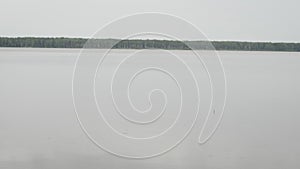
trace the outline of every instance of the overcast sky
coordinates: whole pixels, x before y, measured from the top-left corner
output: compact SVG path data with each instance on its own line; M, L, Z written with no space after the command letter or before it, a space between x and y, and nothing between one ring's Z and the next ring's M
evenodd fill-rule
M76 37L88 37L105 24L112 20L122 17L122 16L140 12L161 12L175 15L184 18L198 27L212 40L233 40L256 41L295 41L300 42L300 1L298 0L197 0L81 0L0 0L0 36L53 36Z

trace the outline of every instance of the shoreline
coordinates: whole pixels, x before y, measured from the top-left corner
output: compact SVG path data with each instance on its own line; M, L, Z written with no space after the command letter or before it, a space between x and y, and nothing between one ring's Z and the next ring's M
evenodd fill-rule
M206 50L229 51L257 51L280 52L300 52L300 43L280 42L260 42L226 41L182 41L166 40L144 39L127 39L123 40L119 39L95 39L73 38L67 38L63 37L59 38L41 37L0 37L0 48L33 48L74 49L81 49L84 47L94 49L111 49L109 48L118 49L153 49L176 50Z

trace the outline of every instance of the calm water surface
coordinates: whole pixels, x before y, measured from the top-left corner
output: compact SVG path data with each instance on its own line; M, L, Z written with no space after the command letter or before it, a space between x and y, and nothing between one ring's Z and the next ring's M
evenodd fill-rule
M121 169L141 169L154 168L177 169L182 168L225 169L281 169L285 168L296 169L300 167L300 80L300 53L270 52L244 52L222 51L218 52L222 59L227 76L228 90L228 96L225 113L221 125L211 140L203 145L198 145L197 140L200 130L196 127L183 143L168 153L158 157L144 160L129 160L113 156L95 146L86 136L78 124L72 101L72 76L75 60L80 50L72 49L31 49L1 48L0 54L0 169L52 169L56 168L73 169ZM118 59L117 57L105 65L108 70ZM145 106L141 100L141 107ZM185 51L174 51L181 53Z

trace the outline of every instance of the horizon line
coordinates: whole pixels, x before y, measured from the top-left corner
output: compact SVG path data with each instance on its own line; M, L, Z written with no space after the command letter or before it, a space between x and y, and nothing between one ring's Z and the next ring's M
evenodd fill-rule
M57 38L74 39L87 39L85 40L92 39L97 39L101 40L101 39L105 40L109 39L116 40L153 40L164 41L162 40L171 41L188 41L192 42L201 41L218 42L238 42L255 43L300 43L300 41L271 41L263 40L265 41L259 40L255 41L249 40L231 40L233 39L226 40L218 39L220 40L215 40L211 39L207 40L200 40L202 39L196 40L181 40L163 39L156 39L152 38L146 39L131 39L113 38L108 38L110 37L104 38L96 38L71 36L0 36L0 38Z

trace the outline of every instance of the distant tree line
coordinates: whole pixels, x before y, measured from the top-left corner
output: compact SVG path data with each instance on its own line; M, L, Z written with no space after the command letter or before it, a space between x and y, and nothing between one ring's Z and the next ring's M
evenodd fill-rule
M261 42L250 42L228 41L214 41L210 42L206 41L186 41L158 40L129 40L107 39L95 39L73 38L47 38L25 37L9 38L11 37L0 37L0 47L21 47L44 48L84 48L82 47L91 48L105 48L128 49L152 49L184 50L195 49L210 50L214 49L219 50L230 50L253 51L300 51L300 43L283 43Z
M16 38L0 37L0 46L3 47L24 47L43 48L82 48L83 45L86 41L86 39L76 38L41 38L25 37L19 38L21 37Z

